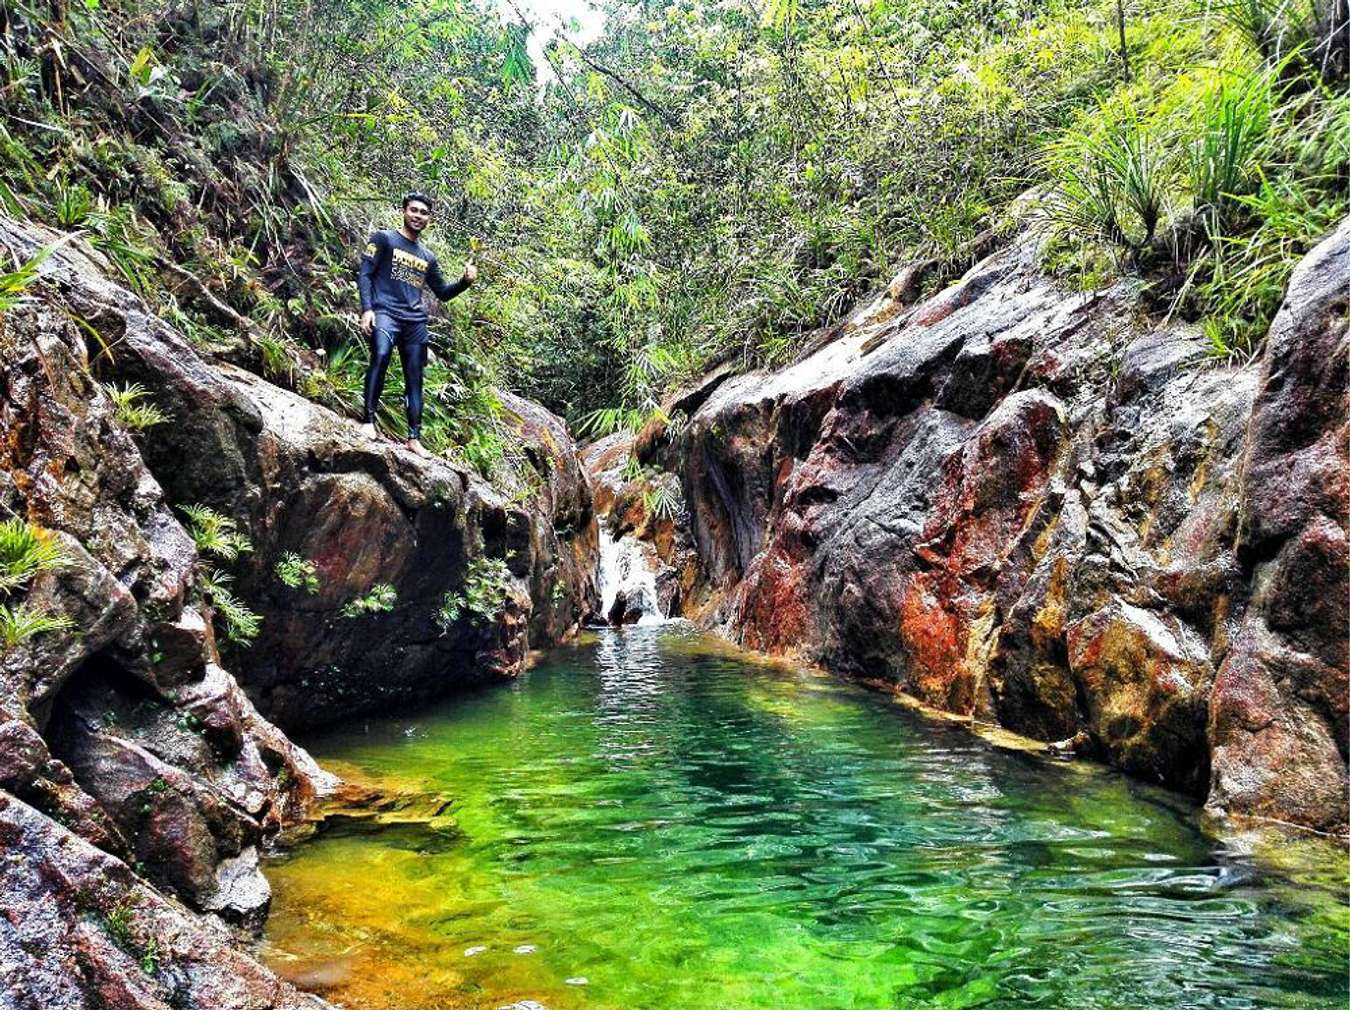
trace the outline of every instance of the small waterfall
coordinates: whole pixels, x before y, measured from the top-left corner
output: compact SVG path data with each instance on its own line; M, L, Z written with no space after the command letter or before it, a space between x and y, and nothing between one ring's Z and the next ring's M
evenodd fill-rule
M656 582L656 574L660 564L652 546L631 536L622 536L616 542L602 522L599 535L599 587L602 600L600 614L602 620L608 621L620 593L624 594L625 610L629 613L639 610L641 615L637 623L644 625L662 623L667 619L661 610Z

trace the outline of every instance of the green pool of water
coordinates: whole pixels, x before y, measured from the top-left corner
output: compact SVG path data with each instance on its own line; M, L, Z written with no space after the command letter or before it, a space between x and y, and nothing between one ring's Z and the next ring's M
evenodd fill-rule
M276 896L264 954L275 968L351 1007L496 1007L531 1000L551 1010L834 1010L838 1008L1345 1008L1350 997L1345 860L1337 849L1314 845L1306 859L1243 857L1205 833L1187 802L1104 771L995 748L964 730L907 711L886 698L817 674L748 661L693 633L670 628L628 628L558 652L520 681L427 712L360 722L307 743L315 754L394 788L447 792L461 833L451 838L414 826L328 831L268 867Z

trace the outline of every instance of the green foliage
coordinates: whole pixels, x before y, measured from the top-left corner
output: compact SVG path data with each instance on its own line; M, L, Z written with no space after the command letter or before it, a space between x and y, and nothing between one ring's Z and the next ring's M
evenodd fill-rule
M665 480L657 480L643 490L643 507L646 515L657 520L674 520L681 510L680 493Z
M51 533L15 517L0 524L0 595L7 595L20 590L41 572L58 570L66 564L68 559ZM25 603L0 603L0 651L9 651L38 635L71 629L74 625L69 616L49 614L37 605Z
M143 950L139 959L139 964L143 972L148 975L154 975L158 970L161 957L157 940L153 937L148 937Z
M281 381L288 385L294 382L298 364L296 353L289 340L270 334L265 333L256 337L254 343L260 355L263 375L275 381Z
M461 461L489 480L501 476L507 462L507 439L500 425L501 405L486 370L472 350L448 339L431 350L424 374L424 402L422 442L431 452ZM300 385L305 393L351 415L359 416L369 352L364 342L344 341L328 357L323 371L311 372ZM402 407L403 383L399 370L391 367L376 421L386 430L401 431L407 426Z
M198 584L216 616L222 620L228 641L247 647L261 631L262 617L242 602L231 590L232 576L218 569L200 569Z
M302 589L308 594L313 595L319 593L320 585L317 570L314 564L293 552L287 552L276 563L274 570L282 583L291 588Z
M1234 201L1251 190L1260 180L1262 147L1269 133L1276 98L1270 74L1256 74L1234 83L1221 80L1205 96L1202 108L1199 135L1189 146L1187 164L1191 192L1196 212L1209 218L1209 228L1217 233L1230 219Z
M1169 166L1165 150L1141 123L1133 108L1120 112L1103 105L1093 118L1097 124L1090 129L1068 130L1050 147L1050 175L1055 179L1047 204L1050 219L1061 232L1097 238L1136 250L1152 241L1167 210Z
M24 586L39 573L60 569L68 561L61 547L50 532L15 517L0 524L0 594L7 594Z
M505 559L481 557L473 560L467 568L462 586L459 590L446 593L436 616L436 622L443 632L447 631L466 614L473 624L488 624L501 612L511 581L511 574Z
M430 191L440 203L428 240L448 271L472 255L484 279L436 323L423 444L508 488L519 484L513 434L500 423L495 385L537 397L591 434L642 427L674 386L711 365L779 365L903 264L930 258L953 265L1023 190L1038 185L1059 238L1053 255L1092 285L1128 269L1176 296L1171 311L1210 326L1220 344L1255 347L1291 263L1326 217L1344 209L1348 172L1336 153L1344 68L1315 20L1315 0L1132 0L1124 14L1129 76L1121 73L1116 0L767 1L756 5L604 0L605 28L582 48L567 31L551 37L511 5L411 0L395 4L259 5L249 0L194 6L189 30L170 0L70 6L59 23L40 4L15 6L0 51L7 119L0 131L0 206L85 233L154 309L206 352L223 354L338 410L357 412L366 348L352 321L351 262L368 228L396 225L395 195L412 187ZM393 369L379 421L387 431L402 431L401 378ZM0 275L0 310L16 301L36 273ZM68 67L124 68L110 76L52 70L55 51ZM257 327L246 350L234 322L241 315ZM305 348L328 352L323 368L307 368ZM530 39L544 38L543 65L531 66Z
M233 561L242 553L251 553L254 547L247 535L238 530L236 521L205 505L196 504L178 506L188 521L188 532L200 553L212 556L228 562Z
M53 210L55 221L61 228L69 230L78 228L85 224L94 208L94 197L90 189L80 182L67 183L64 179L58 179L55 184L56 192Z
M132 922L133 901L128 897L115 905L102 916L101 923L105 931L115 944L124 949L131 949L133 941L131 926Z
M157 939L150 935L142 945L137 942L133 927L134 895L129 894L99 916L99 923L112 942L136 959L142 971L148 975L153 975L158 971L162 957ZM138 873L144 875L144 866L138 862L135 868Z
M346 618L354 618L372 614L392 611L397 602L397 591L389 583L380 583L373 586L367 593L348 602L341 610L341 615Z
M37 280L39 267L50 255L69 240L69 236L43 248L31 259L12 271L0 273L0 315L17 304L29 287Z
M1299 70L1313 71L1317 42L1319 14L1315 0L1217 0L1216 9L1247 36L1253 45L1272 63L1280 63L1296 58L1302 65Z
M169 416L152 402L141 402L150 399L150 392L137 382L120 386L114 383L105 383L102 388L114 403L114 414L119 423L134 431L142 431L169 420Z
M68 630L75 625L68 616L48 614L33 606L21 603L13 605L0 604L0 644L7 651L40 634Z

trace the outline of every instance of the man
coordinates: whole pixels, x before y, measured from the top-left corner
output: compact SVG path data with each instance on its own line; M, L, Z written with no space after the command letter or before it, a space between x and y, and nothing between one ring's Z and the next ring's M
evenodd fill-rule
M370 340L370 363L365 377L362 432L376 438L375 417L393 348L397 345L404 376L406 409L409 427L407 445L416 455L428 455L420 443L423 379L428 350L427 316L421 294L426 286L444 302L454 298L474 283L478 273L472 262L466 264L462 278L452 284L444 282L435 256L418 239L430 220L433 208L432 199L421 193L409 193L402 200L403 224L399 230L373 232L364 250L358 273L362 331Z

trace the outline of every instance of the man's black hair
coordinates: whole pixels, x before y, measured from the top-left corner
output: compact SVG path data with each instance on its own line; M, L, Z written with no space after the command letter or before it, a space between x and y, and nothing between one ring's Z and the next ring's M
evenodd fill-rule
M429 211L434 211L434 204L431 198L425 194L420 192L409 192L402 199L401 209L406 209L410 202L416 201L424 203L427 207Z

